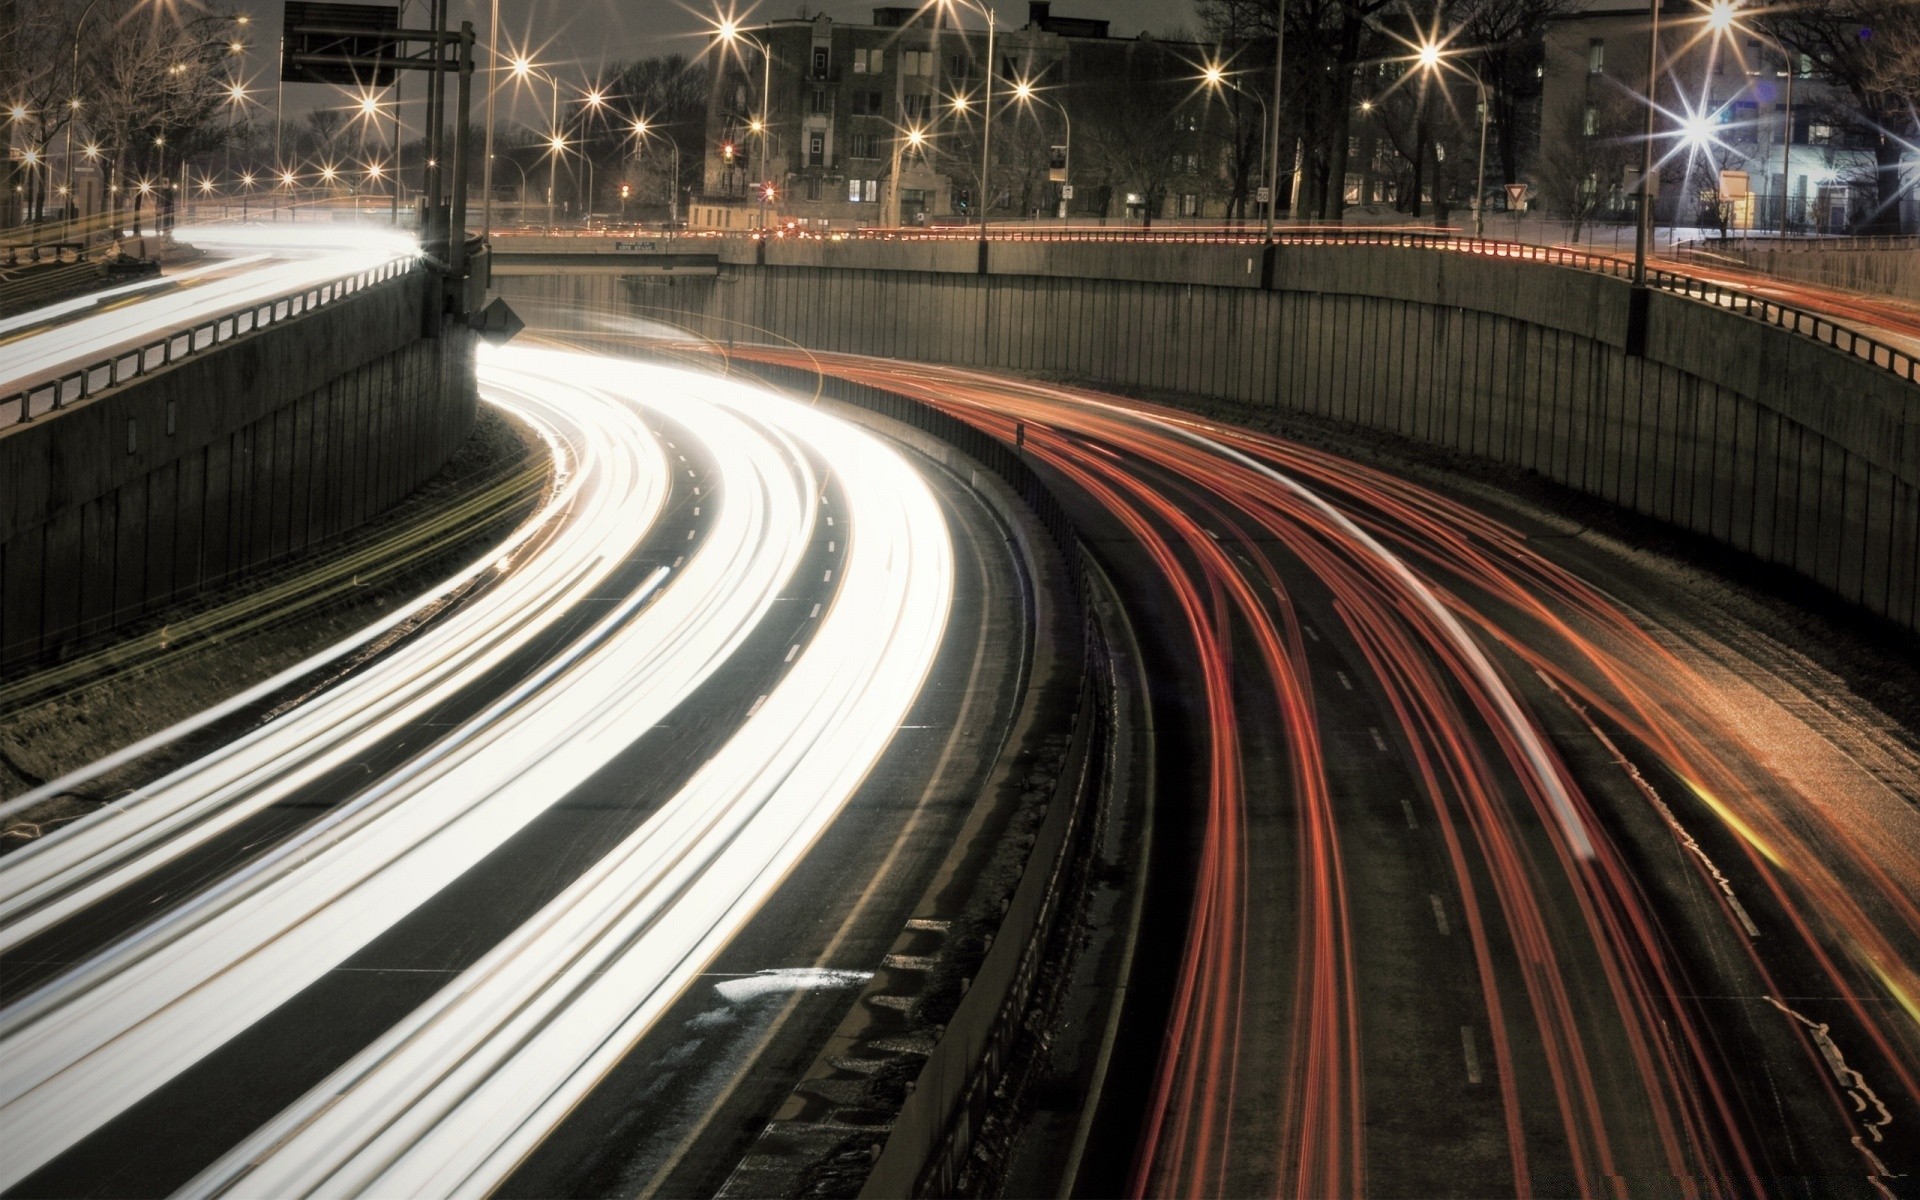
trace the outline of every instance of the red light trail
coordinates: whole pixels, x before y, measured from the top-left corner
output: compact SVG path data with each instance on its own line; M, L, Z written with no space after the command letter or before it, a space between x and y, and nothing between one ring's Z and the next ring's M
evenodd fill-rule
M1271 1161L1267 1185L1276 1195L1359 1195L1369 1188L1365 999L1352 908L1353 864L1381 849L1354 842L1315 697L1328 672L1314 665L1301 603L1322 590L1367 668L1454 878L1492 1054L1513 1193L1615 1194L1624 1180L1655 1170L1691 1194L1745 1193L1780 1172L1742 1070L1698 994L1712 971L1741 980L1781 1013L1804 1057L1794 1068L1852 1135L1852 1163L1886 1194L1891 1121L1920 1093L1920 855L1910 812L1872 815L1813 793L1771 768L1766 750L1723 714L1726 695L1643 620L1488 516L1417 484L1320 450L1149 404L960 369L752 347L734 357L810 369L905 395L1015 443L1097 504L1135 539L1176 600L1204 702L1207 745L1191 911L1130 1189L1136 1194L1215 1195L1242 1189L1241 1159ZM1717 906L1718 936L1744 949L1705 968L1680 952L1680 932L1620 831L1623 816L1566 757L1570 725L1608 749L1611 766L1687 852L1683 862ZM1276 981L1249 976L1251 883L1279 865L1250 858L1250 818L1272 803L1291 814L1293 926L1280 1057L1249 1033L1249 997ZM1258 794L1249 783L1248 758L1277 733L1285 763L1283 796ZM1277 729L1248 725L1248 644ZM1277 1107L1260 1115L1244 1100L1249 1080L1278 1076ZM1720 863L1687 830L1711 824ZM1783 999L1809 991L1808 972L1820 979L1816 1006Z

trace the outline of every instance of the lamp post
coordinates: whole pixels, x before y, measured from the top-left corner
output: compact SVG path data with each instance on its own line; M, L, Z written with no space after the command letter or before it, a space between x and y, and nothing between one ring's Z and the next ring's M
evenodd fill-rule
M89 0L75 23L71 56L69 98L70 111L66 133L66 189L70 215L64 236L70 239L72 235L72 221L77 218L78 204L74 199L73 134L82 106L78 84L80 44L85 25L99 0Z
M498 55L497 51L499 0L491 0L487 55L487 90L483 158L483 239L490 239L493 198L493 179L495 99L498 83Z
M766 210L770 182L768 178L770 129L768 114L770 79L771 51L765 43L741 30L735 21L729 18L719 23L718 36L727 43L743 42L756 48L763 59L763 81L760 93L760 115L749 128L758 136L759 166L759 183L757 187L760 199L759 225L764 235L766 224Z
M1272 122L1272 140L1268 148L1269 154L1267 176L1268 198L1265 217L1265 240L1270 245L1274 239L1274 217L1278 202L1277 177L1279 154L1280 127L1277 119ZM1274 74L1273 113L1279 114L1282 98L1282 70L1284 62L1284 40L1287 11L1287 0L1279 0L1276 16L1276 44Z
M1029 82L1024 80L1016 83L1013 92L1014 98L1024 104L1036 102L1048 104L1061 114L1064 124L1064 140L1063 189L1071 186L1071 150L1072 128L1070 115L1064 104L1041 95ZM1068 203L1063 192L1060 214L1064 224L1067 219Z
M1487 136L1490 107L1486 86L1477 68L1462 68L1454 65L1452 68L1472 79L1476 86L1479 99L1479 141L1475 191L1472 202L1474 218L1474 236L1477 241L1484 236L1484 186ZM1429 41L1419 48L1417 61L1421 69L1430 73L1438 73L1446 57L1439 43Z
M1218 63L1210 63L1203 70L1202 81L1212 91L1217 93L1224 89L1229 89L1255 100L1260 106L1262 114L1261 136L1262 156L1262 175L1268 175L1271 161L1268 157L1268 134L1271 121L1271 113L1264 99L1242 87L1231 79ZM1268 183L1268 211L1273 207L1273 185Z
M1751 36L1762 39L1781 54L1786 76L1782 137L1782 182L1780 192L1779 230L1782 238L1788 235L1788 204L1793 130L1792 119L1794 82L1796 72L1792 53L1776 38L1739 21L1738 0L1712 0L1704 19L1708 27L1717 37L1729 39L1736 29Z
M670 213L670 226L677 226L677 200L680 175L680 153L676 141L662 133L660 137L671 147L672 153L673 172L669 191ZM649 124L644 118L638 118L633 123L632 128L637 140L647 139L651 136Z
M554 226L553 211L558 159L553 154L551 146L564 144L559 128L558 99L558 83L554 76L537 68L525 57L513 59L509 71L516 80L539 79L551 84L551 100L549 112L550 126L550 170L546 196L547 226L550 230Z
M1641 171L1639 183L1640 201L1636 215L1635 252L1632 282L1635 288L1645 290L1647 278L1647 263L1652 214L1654 155L1657 108L1656 100L1659 64L1659 37L1661 0L1649 0L1650 20L1647 85L1644 100L1646 111ZM1644 295L1638 297L1638 303L1644 306Z
M990 151L996 22L992 6L976 0L940 0L945 5L959 4L983 16L987 23L987 38L983 87L983 103L979 211L979 229L982 240L986 238L988 200L990 192Z

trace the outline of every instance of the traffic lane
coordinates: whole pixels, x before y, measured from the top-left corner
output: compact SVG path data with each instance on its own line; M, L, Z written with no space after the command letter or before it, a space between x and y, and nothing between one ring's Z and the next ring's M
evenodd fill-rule
M286 840L485 709L535 673L660 568L676 566L711 528L719 506L711 502L720 480L717 464L696 439L663 417L649 417L667 449L685 468L674 471L668 500L652 530L597 589L591 601L575 606L476 681L437 701L397 735L356 759L334 768L192 850L147 873L43 933L0 954L0 1003L22 996L99 949L157 919ZM496 573L488 584L496 587L504 577ZM529 559L522 557L515 569L524 569Z
M721 954L501 1188L504 1195L715 1195L812 1061L889 947L979 796L1020 697L1031 632L1025 577L998 519L963 483L925 459L915 459L941 502L956 548L954 613L928 679L879 763L802 861Z
M1840 679L1809 661L1803 614L1786 630L1777 610L1704 580L1677 580L1672 568L1509 497L1459 489L1465 499L1522 533L1531 551L1587 579L1600 579L1633 620L1630 628L1587 631L1612 657L1672 684L1660 714L1683 729L1684 757L1597 683L1590 694L1574 695L1592 662L1566 656L1547 665L1516 650L1543 644L1533 617L1494 597L1473 600L1476 610L1504 613L1502 654L1595 801L1595 811L1659 913L1685 914L1661 924L1685 986L1684 1005L1709 1036L1699 1053L1718 1065L1750 1154L1764 1172L1781 1179L1814 1177L1844 1191L1866 1187L1856 1140L1893 1169L1915 1169L1908 1147L1882 1130L1881 1104L1897 1129L1920 1120L1903 1075L1912 1060L1913 1028L1884 979L1859 963L1873 936L1910 948L1916 932L1898 907L1901 887L1915 888L1911 859L1920 834L1912 801L1920 750ZM1810 850L1787 855L1791 843L1755 818L1776 819ZM1736 795L1755 806L1730 822L1726 802ZM1884 663L1895 680L1912 668ZM1856 635L1835 630L1842 645Z
M262 256L226 272L193 277L160 294L135 293L91 310L72 310L52 324L26 331L6 343L5 367L0 369L0 390L15 391L38 386L70 370L122 355L200 322L309 287L378 267L410 251L376 249L295 259Z
M242 1138L294 1102L396 1022L425 1002L526 921L639 826L726 742L806 645L837 590L838 565L848 529L824 523L843 507L838 487L829 480L816 533L789 585L737 651L662 722L649 729L580 787L555 804L469 871L302 992L20 1183L20 1195L161 1195L177 1190ZM717 509L706 476L692 475L681 521L662 516L663 554L681 556L699 549L693 507ZM588 604L610 608L619 597L606 593Z
M1268 1066L1293 1054L1299 1007L1324 1001L1291 995L1303 961L1333 953L1348 964L1359 1006L1358 1089L1364 1094L1364 1186L1384 1194L1429 1194L1461 1185L1490 1194L1535 1184L1549 1191L1577 1186L1566 1153L1568 1133L1557 1120L1523 1123L1517 1115L1557 1111L1539 1034L1522 1016L1530 1010L1519 955L1498 929L1468 950L1460 896L1491 913L1501 909L1471 852L1455 865L1437 831L1443 824L1473 822L1469 813L1433 811L1440 798L1422 795L1403 720L1376 690L1373 666L1353 642L1339 597L1280 540L1254 531L1214 495L1184 478L1133 462L1152 487L1179 500L1225 555L1275 599L1270 623L1301 630L1315 726L1339 850L1333 860L1305 858L1300 842L1317 820L1288 791L1277 745L1300 734L1301 716L1282 710L1243 630L1233 656L1246 804L1241 851L1251 862L1294 862L1294 872L1250 872L1239 990L1249 998L1231 1024L1256 1035L1234 1046L1233 1096L1219 1185L1226 1192L1289 1190L1297 1181L1299 1148L1272 1134L1273 1115L1291 1103ZM1640 1087L1624 1055L1604 1055L1585 1065L1601 1077L1601 1094L1616 1097L1597 1134L1625 1178L1664 1178L1668 1162L1641 1116ZM1574 996L1606 996L1603 972L1578 950L1585 939L1578 897L1549 872L1531 884L1560 920L1558 963ZM1576 1014L1586 1042L1618 1045L1617 1017L1597 1002ZM1316 912L1337 913L1345 929L1305 944L1292 931ZM1338 1024L1321 1023L1311 1053L1343 1055ZM1456 734L1476 739L1486 761L1500 761L1500 744L1462 719ZM1553 861L1546 826L1538 826L1528 858ZM1407 1081L1443 1104L1406 1104ZM1490 980L1500 1003L1490 1006L1482 984ZM1490 975L1477 977L1472 964L1482 956Z

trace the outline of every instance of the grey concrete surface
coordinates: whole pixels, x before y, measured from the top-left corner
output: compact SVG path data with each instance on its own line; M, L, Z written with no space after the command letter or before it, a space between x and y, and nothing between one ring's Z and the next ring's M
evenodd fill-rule
M425 338L428 277L411 274L130 382L48 418L0 432L0 644L0 668L55 658L80 641L181 598L277 561L386 509L440 469L469 433L476 406L470 333L452 324Z
M1151 389L1339 419L1529 471L1788 569L1909 630L1920 629L1920 390L1871 364L1809 339L1697 301L1655 292L1646 357L1625 352L1629 285L1617 279L1531 262L1396 247L1290 246L1279 249L1270 291L1245 246L994 244L982 275L975 242L916 244L807 242L768 244L760 266L753 246L725 243L715 280L542 277L501 281L507 297L599 306L652 326L727 342L794 342L809 348L1044 373L1123 388Z

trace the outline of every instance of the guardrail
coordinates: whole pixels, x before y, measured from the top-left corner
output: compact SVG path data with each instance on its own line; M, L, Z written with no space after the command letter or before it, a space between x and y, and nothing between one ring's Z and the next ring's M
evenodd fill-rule
M1920 360L1912 353L1876 339L1820 313L1674 270L1648 267L1647 286L1707 303L1812 339L1888 371L1909 382L1920 383ZM1275 231L1275 242L1281 245L1363 245L1435 250L1532 261L1626 279L1634 273L1630 256L1571 248L1462 237L1441 231L1402 229L1295 228ZM1263 231L1252 228L1244 230L1140 230L1012 229L989 233L988 240L1021 243L1123 242L1152 244L1265 245ZM942 241L978 241L978 230L869 230L844 236L857 240Z
M0 430L22 424L241 336L309 312L367 288L416 270L418 258L399 258L382 265L274 297L170 333L165 336L0 398Z

